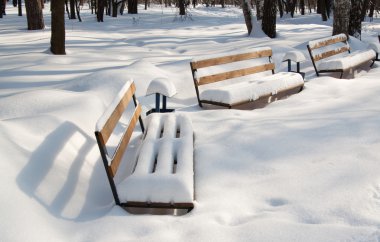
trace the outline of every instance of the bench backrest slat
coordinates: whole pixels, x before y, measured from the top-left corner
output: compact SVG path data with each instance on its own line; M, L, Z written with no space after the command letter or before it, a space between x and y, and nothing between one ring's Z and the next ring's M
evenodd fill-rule
M112 158L112 161L110 166L109 167L111 173L113 178L115 176L121 160L123 156L125 150L129 142L136 125L136 124L139 119L142 110L140 105L138 104L136 107L132 117L131 118L128 126Z
M136 90L135 84L132 82L129 88L120 101L109 118L106 122L102 129L100 131L103 144L104 145L106 144L113 131L124 111L128 105L132 98Z
M334 38L330 38L330 39L324 41L320 41L318 44L314 45L310 45L310 50L312 50L328 46L329 45L335 44L341 42L345 42L347 41L347 37L344 35L339 35Z
M271 48L266 50L247 53L238 54L209 59L191 62L191 65L192 69L196 69L208 67L217 65L226 64L234 62L247 60L256 58L267 57L272 56L272 52Z
M319 60L327 58L338 54L346 52L350 50L348 46L344 46L337 49L324 52L319 54L313 55L314 61L319 61Z
M275 66L274 63L270 63L262 65L241 69L212 75L208 76L201 77L198 82L198 85L201 85L208 84L229 79L248 75L253 74L260 72L272 70L274 70Z

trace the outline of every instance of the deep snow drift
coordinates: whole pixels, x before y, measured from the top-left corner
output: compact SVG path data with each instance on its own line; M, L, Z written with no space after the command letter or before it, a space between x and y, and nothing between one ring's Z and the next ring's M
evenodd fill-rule
M18 17L15 8L7 5L7 14L0 22L0 187L2 194L0 201L0 241L288 241L380 241L380 100L379 63L370 70L357 73L356 79L338 79L328 75L316 78L305 46L309 40L331 35L331 22L321 22L320 17L313 14L291 18L287 16L278 20L278 39L247 37L241 9L235 8L204 8L190 9L192 20L174 21L177 9L154 6L134 17L126 15L115 18L106 17L104 23L97 23L85 6L82 13L84 22L66 21L67 37L67 56L54 56L49 53L50 29L27 32L25 17ZM154 96L144 97L150 80L161 77L172 80L178 92L167 104L191 117L195 134L194 152L196 201L194 211L183 216L133 215L114 205L113 199L93 133L98 119L126 81L132 78L136 81L138 98L146 110L153 108ZM197 105L189 64L191 59L270 45L273 49L276 71L286 71L286 64L281 62L286 52L294 48L304 53L308 61L300 65L306 73L305 91L257 110L202 110ZM380 28L376 18L374 23L365 23L363 40L377 42L377 32ZM353 40L352 47L366 49L365 45ZM49 26L50 18L46 6L45 23Z

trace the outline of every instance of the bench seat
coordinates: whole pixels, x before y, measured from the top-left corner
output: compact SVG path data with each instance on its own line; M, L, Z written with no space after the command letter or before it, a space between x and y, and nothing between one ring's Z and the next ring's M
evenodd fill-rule
M372 60L375 59L376 55L375 51L371 49L368 50L356 51L349 53L343 54L342 56L338 57L334 57L330 59L326 59L317 63L317 68L319 71L324 70L347 70L351 68L355 67Z
M186 115L171 113L169 114L152 114L147 117L146 128L134 172L123 181L117 185L119 197L122 203L146 202L163 203L192 203L194 199L194 184L193 179L194 175L193 168L193 131L190 119Z
M200 93L200 99L203 101L207 100L210 101L228 104L232 106L240 104L245 102L248 100L253 101L257 100L262 97L276 94L279 92L285 91L297 87L301 87L304 85L304 81L301 75L297 73L289 72L281 72L276 74L268 76L260 77L255 80L236 83L215 88L206 89Z

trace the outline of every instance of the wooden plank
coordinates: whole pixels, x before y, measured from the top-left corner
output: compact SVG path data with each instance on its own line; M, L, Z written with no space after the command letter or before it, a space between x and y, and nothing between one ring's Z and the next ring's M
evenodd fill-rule
M331 57L331 56L339 54L345 52L349 51L349 47L348 46L345 46L341 47L337 49L321 53L317 55L314 55L313 59L315 60L313 61L318 61L325 58Z
M171 203L153 202L149 203L147 202L143 202L129 201L125 203L120 204L122 205L120 206L127 207L131 207L150 208L162 208L175 209L173 208L182 209L191 209L195 206L194 205L193 203Z
M201 77L198 83L198 85L202 85L212 83L229 79L243 76L265 71L274 70L275 66L274 63L268 63L263 65L246 68L232 71L221 73L208 76Z
M272 56L272 51L271 49L269 50L265 50L247 53L232 55L215 58L207 59L194 62L191 62L191 67L194 69L202 68L217 65L226 64L234 62L252 59Z
M113 156L111 164L109 168L113 178L114 177L116 173L126 148L130 140L132 134L134 130L142 110L140 105L138 104L130 121L125 133L124 134Z
M107 143L108 140L125 109L128 105L132 98L132 97L136 90L135 84L133 82L127 91L121 99L119 103L116 107L112 114L105 124L101 131L100 131L104 144Z
M311 45L310 47L311 51L312 50L316 49L330 45L341 42L346 42L347 38L346 36L341 36L337 37L323 41L320 42L316 45L312 47Z

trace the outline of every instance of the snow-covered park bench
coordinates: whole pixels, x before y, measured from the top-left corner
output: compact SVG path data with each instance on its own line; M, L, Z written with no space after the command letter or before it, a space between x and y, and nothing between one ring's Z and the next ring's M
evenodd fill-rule
M362 65L372 61L371 67L376 59L376 52L372 49L364 50L360 50L352 52L350 51L350 47L347 41L347 36L343 34L333 36L315 40L309 41L307 46L317 77L320 73L333 72L341 72L340 78L344 77L343 76L344 72L348 71L352 72L353 69L357 68Z
M301 91L304 85L304 81L302 77L299 73L287 72L274 73L275 64L271 62L272 54L272 49L269 47L252 48L249 52L237 53L221 56L209 57L205 59L193 59L190 63L196 93L199 105L208 104L216 105L230 108L251 102L268 104L270 102ZM268 74L259 76L252 74Z
M193 145L193 132L191 120L186 115L175 113L152 113L143 120L140 115L142 110L135 96L136 85L131 81L127 82L97 122L95 134L113 195L117 205L124 207L167 208L174 209L185 209L189 211L193 208L194 190ZM127 164L131 167L131 172L124 177L120 182L115 181L115 176L126 152L137 123L139 121L142 133L137 155L129 154L128 161L133 160L132 164ZM126 124L120 121L124 116L131 116ZM114 141L109 144L110 140Z

